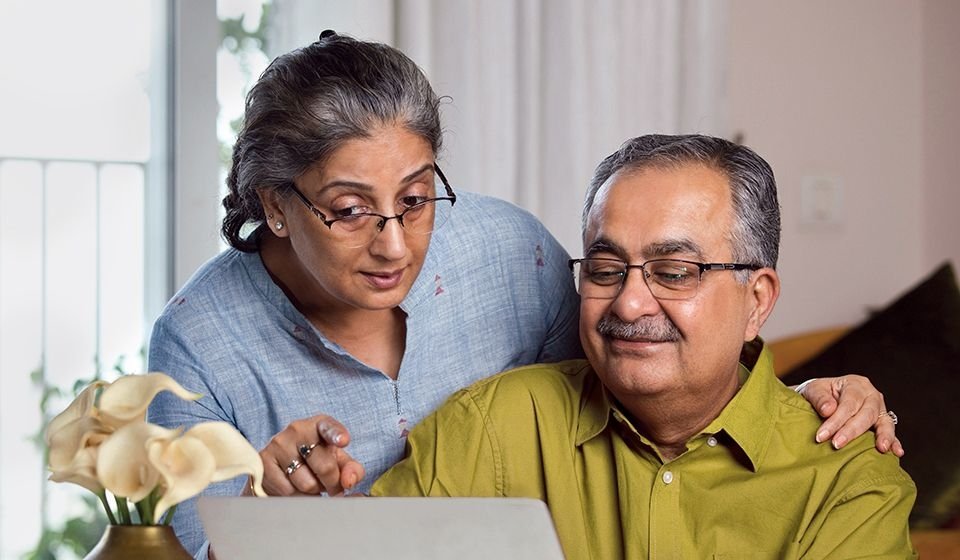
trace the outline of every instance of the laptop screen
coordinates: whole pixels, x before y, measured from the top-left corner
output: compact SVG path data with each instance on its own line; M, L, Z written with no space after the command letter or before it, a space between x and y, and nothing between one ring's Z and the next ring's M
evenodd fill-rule
M218 560L241 560L271 558L376 558L432 560L529 559L562 559L563 555L546 505L539 500L519 498L348 498L275 497L266 498L201 496L198 504L201 520Z

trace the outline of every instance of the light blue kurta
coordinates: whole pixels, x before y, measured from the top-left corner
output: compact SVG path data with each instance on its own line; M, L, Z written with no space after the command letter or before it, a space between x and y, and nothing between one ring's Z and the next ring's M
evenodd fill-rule
M187 402L162 392L149 408L149 420L167 427L188 426L201 421L222 420L235 425L258 450L293 420L324 413L339 419L352 434L348 452L365 466L367 476L358 489L364 491L388 468L403 457L406 432L453 393L479 379L521 365L582 357L578 334L578 301L567 265L568 254L533 216L504 201L460 192L450 220L434 234L422 271L401 306L408 315L406 348L397 382L361 363L314 328L271 279L258 255L229 250L207 262L169 303L156 323L150 345L149 370L169 373L186 388L204 395L198 402ZM188 551L206 557L205 539L193 499L180 505L174 517L174 527ZM245 477L208 487L207 494L239 495Z

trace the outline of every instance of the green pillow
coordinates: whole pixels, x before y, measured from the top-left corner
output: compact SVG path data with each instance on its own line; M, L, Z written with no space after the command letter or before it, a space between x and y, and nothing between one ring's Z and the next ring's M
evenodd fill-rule
M804 379L852 373L865 374L884 394L886 403L900 418L896 433L907 451L900 464L913 478L918 488L918 497L910 519L912 528L941 527L960 513L960 447L956 444L960 433L960 291L955 273L949 263L945 263L926 279L817 355L782 378L786 384L795 384Z

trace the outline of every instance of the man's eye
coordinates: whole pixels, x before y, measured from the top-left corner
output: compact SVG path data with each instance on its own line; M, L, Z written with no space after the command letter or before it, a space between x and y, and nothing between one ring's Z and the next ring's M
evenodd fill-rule
M693 274L688 270L684 268L671 268L667 269L659 270L654 271L653 275L657 281L662 284L683 284L688 282L693 278Z
M608 269L597 269L589 271L589 277L592 282L599 284L612 284L620 281L623 275L623 270L616 268L610 268Z

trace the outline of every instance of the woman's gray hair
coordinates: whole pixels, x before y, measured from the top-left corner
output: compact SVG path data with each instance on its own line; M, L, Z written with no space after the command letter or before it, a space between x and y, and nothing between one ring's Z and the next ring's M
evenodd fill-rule
M377 128L387 125L400 125L427 141L436 155L440 151L442 140L438 98L422 71L402 52L384 44L361 41L325 30L317 42L278 57L266 69L246 97L244 120L233 150L232 167L227 178L228 194L222 199L226 214L220 232L231 246L246 252L256 252L264 227L264 212L256 191L263 189L288 189L293 180L315 165L324 163L335 150L351 139L369 137ZM245 238L240 231L250 224L259 226Z
M582 232L586 234L587 220L598 191L613 175L624 170L629 172L652 168L673 168L692 163L705 165L722 173L730 183L735 222L731 236L732 258L738 262L776 268L777 264L781 229L780 212L774 175L768 163L751 149L720 138L701 135L646 135L626 141L617 151L606 158L597 166L586 197L582 218Z

